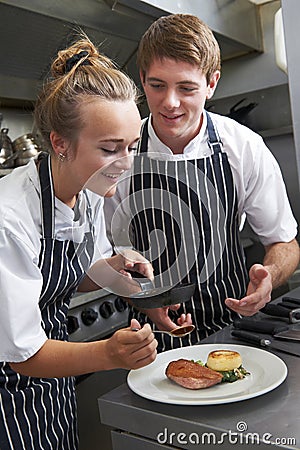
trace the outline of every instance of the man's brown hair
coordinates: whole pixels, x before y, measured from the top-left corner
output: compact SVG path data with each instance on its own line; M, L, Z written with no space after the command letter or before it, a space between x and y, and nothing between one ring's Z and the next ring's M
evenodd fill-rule
M138 50L137 59L137 63L144 77L154 59L161 59L168 58L186 62L197 66L203 73L206 77L208 84L215 70L220 70L221 65L220 58L220 48L212 32L207 25L194 15L186 14L174 14L161 17L152 24L144 34L141 39Z

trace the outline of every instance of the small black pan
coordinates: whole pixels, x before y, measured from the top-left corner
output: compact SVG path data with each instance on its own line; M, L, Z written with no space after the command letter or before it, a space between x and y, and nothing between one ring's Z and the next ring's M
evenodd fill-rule
M195 289L195 283L184 283L176 286L162 287L157 287L159 288L152 287L145 289L142 286L142 291L138 293L133 294L129 296L133 305L138 308L146 309L157 308L183 303L187 301L191 298L194 293Z

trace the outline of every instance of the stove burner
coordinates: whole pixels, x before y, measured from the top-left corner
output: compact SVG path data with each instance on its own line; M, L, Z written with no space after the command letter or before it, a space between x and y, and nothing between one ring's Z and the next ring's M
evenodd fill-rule
M75 342L86 341L93 341L109 337L112 334L118 329L128 326L128 310L127 303L122 299L103 290L94 293L82 294L78 294L72 299L68 315L68 324L69 340Z

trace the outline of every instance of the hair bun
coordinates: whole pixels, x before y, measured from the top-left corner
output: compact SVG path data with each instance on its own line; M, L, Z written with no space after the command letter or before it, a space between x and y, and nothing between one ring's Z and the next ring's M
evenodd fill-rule
M107 57L100 53L91 41L86 37L76 42L70 47L67 49L59 51L57 57L53 62L51 66L51 75L54 79L62 76L68 74L72 69L82 58L83 61L78 65L90 65L96 67L100 67L108 69L116 68L115 64Z
M88 55L88 59L89 63L82 63L85 64L91 64L91 61L99 58L100 57L99 53L97 49L91 41L86 37L76 41L76 42L68 48L63 50L59 51L57 57L53 62L51 66L51 75L54 79L60 77L69 72L75 64Z
M77 62L81 61L80 65L88 65L91 63L85 58L89 55L88 51L84 50L74 55L66 60L65 69L65 73L68 73L73 67Z

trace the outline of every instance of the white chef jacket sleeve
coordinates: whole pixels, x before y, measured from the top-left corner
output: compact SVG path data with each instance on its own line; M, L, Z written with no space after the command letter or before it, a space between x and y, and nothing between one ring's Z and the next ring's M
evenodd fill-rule
M10 362L21 362L26 360L35 354L43 345L47 339L47 337L41 325L41 315L39 307L39 300L42 287L42 276L37 264L37 257L27 244L22 241L8 230L1 228L0 233L0 351L0 360Z
M256 147L253 154L253 163L247 167L251 173L247 181L244 209L247 216L247 220L254 231L259 237L264 246L279 242L288 242L295 238L297 231L297 223L293 215L290 205L284 182L279 165L274 157L261 138L256 139Z

